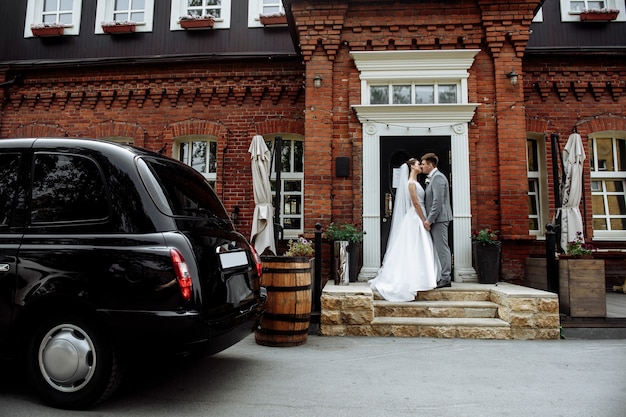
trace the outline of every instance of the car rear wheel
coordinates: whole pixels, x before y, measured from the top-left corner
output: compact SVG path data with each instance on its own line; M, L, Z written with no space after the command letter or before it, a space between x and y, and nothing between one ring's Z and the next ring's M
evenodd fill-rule
M71 409L79 409L91 406L103 400L113 393L119 384L121 375L114 346L107 340L104 333L94 324L74 316L65 316L49 320L40 325L29 342L27 353L27 367L29 376L37 391L46 403L55 407Z

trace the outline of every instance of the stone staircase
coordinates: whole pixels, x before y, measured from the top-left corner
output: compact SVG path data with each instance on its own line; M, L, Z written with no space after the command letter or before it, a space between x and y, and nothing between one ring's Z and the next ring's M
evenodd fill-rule
M322 293L322 305L320 333L327 336L377 336L496 339L556 339L560 338L558 299L556 294L505 283L494 284L454 283L452 288L443 288L419 293L416 302L389 302L372 292L367 283L351 283L347 286L335 286L328 283Z

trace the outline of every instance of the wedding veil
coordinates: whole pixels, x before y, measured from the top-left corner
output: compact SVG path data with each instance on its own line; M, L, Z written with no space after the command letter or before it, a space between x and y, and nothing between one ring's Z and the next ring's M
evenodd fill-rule
M400 171L398 181L398 185L394 202L391 226L387 246L388 249L394 240L398 232L401 228L401 223L405 215L411 206L411 202L408 190L409 166L404 162L400 167Z

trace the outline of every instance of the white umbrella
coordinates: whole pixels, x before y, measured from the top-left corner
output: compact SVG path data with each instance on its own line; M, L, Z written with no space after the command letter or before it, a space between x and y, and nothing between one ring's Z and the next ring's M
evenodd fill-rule
M569 137L563 153L563 165L565 177L561 186L562 203L560 211L561 223L561 234L560 243L562 248L565 249L567 243L576 240L579 236L584 242L584 234L582 217L579 209L582 193L582 183L583 163L586 158L581 137L578 133L573 133Z
M274 233L273 220L274 210L272 204L272 195L270 182L271 154L262 136L256 134L253 138L248 151L251 155L251 163L255 206L251 234L251 242L259 255L263 253L267 247L276 255L276 250L274 240Z

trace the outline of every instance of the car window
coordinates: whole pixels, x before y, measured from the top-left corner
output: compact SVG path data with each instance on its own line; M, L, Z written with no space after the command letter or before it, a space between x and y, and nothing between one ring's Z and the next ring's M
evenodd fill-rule
M109 207L105 185L102 173L95 161L83 156L62 154L38 153L34 159L33 182L31 208L31 223L73 222L100 221L108 217L109 213Z
M219 199L205 179L192 169L178 162L158 159L142 158L154 177L154 182L148 173L140 168L140 173L155 202L164 213L179 216L215 217L225 220L230 219Z
M0 154L0 230L8 226L13 216L13 212L15 208L15 204L18 197L18 177L20 162L20 154L13 153L7 154Z

